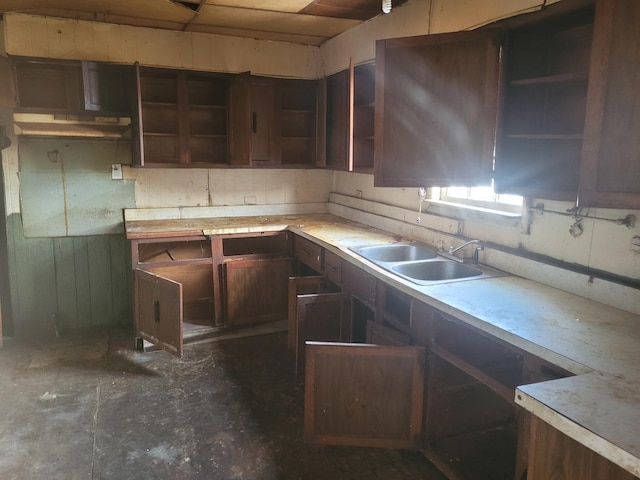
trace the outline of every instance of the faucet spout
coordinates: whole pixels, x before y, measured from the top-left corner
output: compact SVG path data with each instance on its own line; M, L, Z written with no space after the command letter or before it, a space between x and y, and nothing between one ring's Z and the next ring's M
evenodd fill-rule
M484 250L484 246L481 241L477 239L472 240L468 241L457 247L450 246L448 252L451 255L455 254L455 253L469 245L474 244L478 245L474 249L472 259L472 264L477 265L479 261L479 252Z

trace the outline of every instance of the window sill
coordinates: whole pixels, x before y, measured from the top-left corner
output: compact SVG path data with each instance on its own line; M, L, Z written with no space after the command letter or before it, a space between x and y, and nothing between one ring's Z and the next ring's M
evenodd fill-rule
M471 218L503 223L504 222L515 225L521 222L522 214L497 210L475 206L439 200L427 200L428 207L423 208L423 212L427 212L450 217L465 219Z

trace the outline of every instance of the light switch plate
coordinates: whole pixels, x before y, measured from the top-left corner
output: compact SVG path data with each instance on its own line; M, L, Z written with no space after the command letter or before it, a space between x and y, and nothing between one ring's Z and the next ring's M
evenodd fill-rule
M123 175L122 166L121 164L112 164L111 169L111 176L112 180L121 180L123 179Z

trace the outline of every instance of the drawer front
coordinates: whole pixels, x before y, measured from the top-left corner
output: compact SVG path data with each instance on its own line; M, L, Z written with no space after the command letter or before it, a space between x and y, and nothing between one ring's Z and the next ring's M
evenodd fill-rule
M322 247L308 240L298 236L296 236L294 240L294 256L300 261L318 272L322 272Z
M323 272L326 278L340 286L342 281L342 258L335 254L331 252L325 250L324 255L324 261Z
M375 308L376 300L376 278L357 267L354 266L348 262L344 262L342 270L342 284L343 290L348 292L360 300L366 303L370 308Z

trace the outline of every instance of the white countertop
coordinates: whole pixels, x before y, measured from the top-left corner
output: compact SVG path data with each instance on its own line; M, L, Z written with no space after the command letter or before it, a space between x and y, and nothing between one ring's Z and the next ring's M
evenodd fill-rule
M406 240L397 235L327 214L297 215L152 221L136 220L126 224L128 238L143 238L169 232L179 234L199 227L204 235L243 233L288 229L312 240L400 290L510 344L580 376L519 387L516 393L516 402L571 437L640 477L640 342L640 316L535 282L514 276L476 279L426 286L418 286L391 274L352 252L347 247L388 243Z

